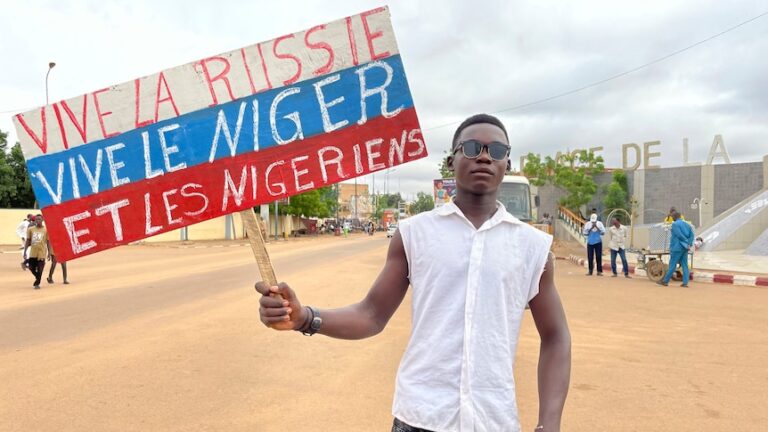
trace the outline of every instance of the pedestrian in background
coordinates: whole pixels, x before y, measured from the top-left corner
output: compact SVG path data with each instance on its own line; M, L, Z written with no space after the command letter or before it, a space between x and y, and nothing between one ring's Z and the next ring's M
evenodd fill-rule
M609 235L609 245L611 256L611 263L612 277L617 277L617 272L616 259L617 255L621 258L624 276L629 279L629 267L627 262L625 250L627 235L627 228L621 224L619 218L613 218L611 226L608 231Z
M34 220L34 216L31 214L27 214L26 218L17 226L16 231L17 236L21 239L21 245L22 255L23 259L21 263L21 267L23 271L27 270L28 266L28 262L26 258L23 258L26 256L25 252L27 236L27 232L29 228L32 224Z
M693 247L694 241L694 232L690 225L682 219L680 213L676 211L672 213L673 222L671 228L670 251L670 258L668 271L662 281L656 282L661 285L667 286L669 281L676 270L678 264L681 266L683 275L682 287L688 287L689 278L688 259L688 251Z
M24 252L26 261L28 259L28 267L35 277L35 280L33 285L34 289L39 289L46 259L50 259L50 245L47 230L43 225L43 217L39 214L35 216L34 225L29 228L27 232L26 248Z
M599 221L596 213L591 213L589 221L584 224L583 233L587 238L588 266L589 271L588 271L587 275L592 276L596 263L597 276L602 276L602 236L605 232L605 226Z
M67 277L67 263L64 261L58 261L58 260L52 246L49 246L51 266L47 279L48 284L54 284L53 276L57 265L57 262L60 263L63 279L63 284L69 284Z
M27 214L25 218L20 222L16 229L16 235L21 239L21 245L20 249L22 250L25 249L27 232L35 217L31 214Z

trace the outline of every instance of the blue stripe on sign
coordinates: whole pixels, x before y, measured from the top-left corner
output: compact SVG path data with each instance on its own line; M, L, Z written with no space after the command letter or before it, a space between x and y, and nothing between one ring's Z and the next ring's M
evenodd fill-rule
M362 120L361 94L364 80L367 95L365 102L365 121L384 115L390 116L413 105L400 56L396 56L358 66L286 87L275 89L214 107L208 108L127 132L112 138L93 142L50 155L40 156L27 161L34 191L41 208L101 192L121 185L154 177L232 155L232 147L236 155L283 144L301 136L307 138L353 125ZM316 86L320 86L327 113L324 120ZM273 131L270 117L274 104L275 126ZM391 75L391 80L383 92L375 90L384 86ZM296 118L300 124L300 132L295 123ZM258 131L255 143L254 130Z

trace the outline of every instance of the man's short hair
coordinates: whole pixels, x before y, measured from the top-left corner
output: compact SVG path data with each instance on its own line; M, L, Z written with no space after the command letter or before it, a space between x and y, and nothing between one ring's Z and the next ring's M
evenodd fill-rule
M680 217L680 213L676 211L672 211L671 214L673 220L678 220Z
M458 127L455 132L453 137L451 149L454 150L458 144L458 138L462 131L468 127L477 124L489 124L499 127L503 132L508 142L509 138L506 129L501 121L497 117L487 114L481 113L483 114L476 114L464 120Z

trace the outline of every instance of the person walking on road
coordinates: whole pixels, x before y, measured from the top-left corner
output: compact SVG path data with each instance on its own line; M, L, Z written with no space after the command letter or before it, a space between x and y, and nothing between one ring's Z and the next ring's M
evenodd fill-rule
M384 267L363 301L343 308L323 310L302 305L293 289L286 282L273 287L259 281L255 287L260 294L260 319L266 326L279 330L296 330L308 335L317 333L340 339L360 339L373 336L382 331L403 300L410 285L412 292L412 333L397 374L393 406L393 431L520 431L517 409L513 369L521 322L528 304L541 339L538 376L539 406L538 432L559 431L569 383L571 350L570 335L564 311L554 283L554 255L549 252L553 237L512 216L497 199L501 182L509 166L510 146L505 128L497 118L483 114L469 117L456 130L446 166L455 173L457 191L454 200L432 210L401 220L389 246Z
M657 283L664 286L668 286L669 281L676 270L678 264L681 266L683 275L682 287L688 287L689 280L688 257L688 251L693 247L694 241L694 232L690 225L682 219L680 213L676 211L672 213L673 222L671 226L670 253L669 269L663 279Z
M27 239L24 258L28 261L29 268L35 277L33 287L39 290L46 259L50 259L50 245L46 228L43 225L43 217L39 214L35 216L34 225L29 228L27 234Z
M25 248L27 231L34 219L34 216L31 214L27 214L26 218L22 220L19 224L16 229L16 235L20 238L21 242L21 248L19 248L23 250Z
M27 232L29 228L34 222L34 216L31 214L27 214L25 219L22 220L16 229L16 235L20 238L21 242L21 246L22 254L23 259L21 263L21 267L23 271L27 270L28 266L28 262L26 258L24 258L25 254L27 236Z
M596 213L591 213L589 221L585 223L583 230L583 234L587 237L588 271L587 275L592 276L596 263L597 276L602 276L602 236L605 232L605 226L599 221Z
M48 274L47 281L49 284L53 284L54 282L53 276L58 262L60 263L63 279L63 284L69 284L67 276L67 263L64 261L58 261L56 254L51 245L49 248L50 252L51 267Z
M619 218L613 218L611 226L608 231L609 237L609 245L611 256L611 263L612 277L617 277L617 271L616 260L617 254L621 259L624 276L629 279L629 266L626 257L625 247L627 238L627 228L621 224Z

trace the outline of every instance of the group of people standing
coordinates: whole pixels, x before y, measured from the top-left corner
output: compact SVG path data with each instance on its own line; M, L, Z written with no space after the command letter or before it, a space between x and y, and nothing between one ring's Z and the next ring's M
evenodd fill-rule
M682 287L688 287L690 274L688 266L687 254L693 248L695 243L693 230L691 226L673 206L665 219L665 223L671 223L670 227L669 266L666 274L658 284L667 286L679 265L682 270ZM592 276L596 268L597 276L602 276L602 236L606 234L606 230L603 224L599 219L597 213L593 212L583 228L583 233L587 239L588 267L587 275ZM627 229L618 218L613 218L610 227L607 231L611 257L611 268L613 277L617 276L616 257L620 256L622 263L624 276L629 278L629 268L626 257ZM699 237L696 242L700 241Z
M21 245L23 260L21 263L22 270L29 270L35 278L33 285L33 289L39 289L47 260L51 261L51 267L48 274L47 283L54 283L53 277L57 264L57 259L49 240L47 230L44 226L43 221L43 216L40 214L35 215L29 214L17 227L17 234L21 240ZM66 262L61 262L61 266L64 284L69 284L67 277L67 269Z
M588 222L584 223L583 234L587 237L588 265L588 271L587 275L592 276L595 269L598 276L602 276L602 236L606 233L606 229L596 213L592 213ZM611 253L611 268L613 277L618 277L617 271L616 258L620 257L622 264L624 276L629 279L629 268L626 256L627 230L626 226L622 225L618 218L613 218L611 225L607 231L608 233L609 246Z

